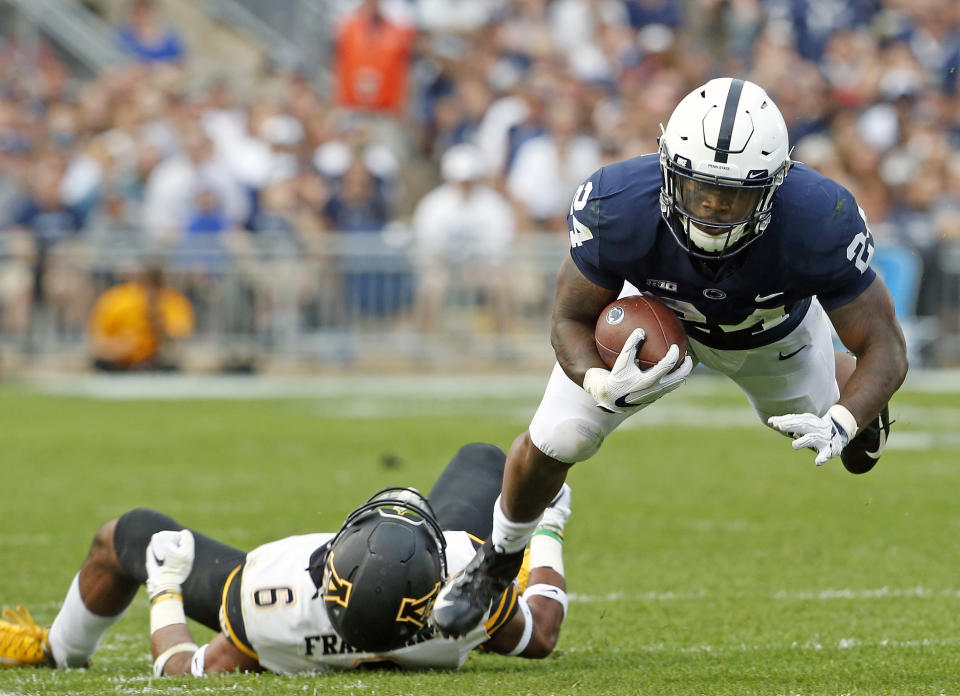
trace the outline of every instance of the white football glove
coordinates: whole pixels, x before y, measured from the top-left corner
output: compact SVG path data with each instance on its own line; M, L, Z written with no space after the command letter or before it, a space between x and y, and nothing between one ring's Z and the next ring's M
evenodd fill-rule
M557 495L546 509L541 520L538 525L538 529L546 529L554 532L562 536L563 531L571 513L571 489L569 485L564 483Z
M180 531L165 530L154 534L146 550L146 565L147 575L146 586L148 594L151 598L166 590L180 590L183 583L189 575L194 561L195 551L195 540L191 530L185 529Z
M857 432L857 423L852 414L842 405L835 403L822 418L812 413L782 415L769 418L768 423L776 429L789 435L794 438L792 445L794 449L810 448L817 452L816 465L820 466L839 454Z
M671 373L679 357L679 346L672 345L664 357L655 365L646 370L641 370L635 359L637 348L645 339L645 331L639 328L631 333L624 345L612 369L591 368L586 371L583 382L583 387L597 403L600 408L613 413L621 413L627 410L638 409L650 404L683 384L693 367L692 359L688 355L678 369Z

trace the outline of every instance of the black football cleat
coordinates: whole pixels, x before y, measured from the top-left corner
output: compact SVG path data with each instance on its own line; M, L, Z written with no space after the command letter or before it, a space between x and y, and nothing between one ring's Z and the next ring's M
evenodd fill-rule
M850 473L857 474L866 473L872 469L882 454L890 431L889 408L886 404L879 415L866 427L861 429L857 435L842 451L840 456L843 464Z
M489 539L478 551L462 572L451 578L441 590L435 601L432 613L433 622L442 635L455 638L464 635L477 626L484 618L494 601L498 601L521 568L524 550L508 554L496 551Z

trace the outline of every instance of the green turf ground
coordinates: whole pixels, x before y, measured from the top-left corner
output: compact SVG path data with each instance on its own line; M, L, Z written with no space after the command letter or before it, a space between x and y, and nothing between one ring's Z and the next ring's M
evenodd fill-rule
M0 695L253 693L258 694L804 694L960 694L960 582L958 571L960 460L957 438L960 400L956 393L900 392L891 409L898 421L890 448L877 470L861 478L848 475L836 460L816 469L809 452L793 453L787 441L757 425L739 393L711 382L705 389L690 385L635 419L642 424L616 432L595 458L572 469L574 513L567 532L566 559L571 606L558 649L550 659L536 662L474 654L459 673L336 673L313 677L241 676L151 681L146 602L143 594L106 638L89 671L0 670ZM41 623L50 623L98 525L136 505L156 507L235 546L249 547L290 533L334 530L347 512L381 485L411 484L427 490L449 456L464 442L483 439L505 446L527 423L539 393L483 401L365 395L308 400L194 401L113 401L40 395L0 388L2 511L0 543L0 606L28 605Z

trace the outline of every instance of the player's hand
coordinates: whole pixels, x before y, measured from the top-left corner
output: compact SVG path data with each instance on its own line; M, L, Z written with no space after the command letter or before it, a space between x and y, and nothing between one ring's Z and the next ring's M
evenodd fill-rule
M153 597L165 590L180 590L183 583L189 575L193 565L195 553L195 538L190 530L185 529L180 531L167 530L154 533L146 550L147 589L149 597Z
M641 370L635 359L637 348L645 339L645 332L639 328L631 333L624 345L612 369L590 368L585 374L583 387L594 399L599 407L609 412L618 413L644 407L681 385L692 369L692 360L688 357L674 374L669 374L676 364L679 357L679 346L672 345L664 357L655 365L646 370Z
M571 489L569 485L564 483L557 495L546 509L540 522L537 529L546 529L554 532L562 536L563 531L571 513Z
M815 462L817 466L821 466L833 457L838 456L851 439L855 436L857 429L856 421L846 408L838 404L831 407L823 417L810 413L775 416L768 419L768 423L774 428L791 436L794 440L792 444L794 449L809 448L817 452Z

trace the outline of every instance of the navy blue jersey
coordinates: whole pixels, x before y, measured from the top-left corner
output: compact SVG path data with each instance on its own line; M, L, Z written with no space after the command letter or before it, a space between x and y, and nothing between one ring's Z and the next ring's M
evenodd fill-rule
M736 255L728 271L716 278L703 264L692 259L677 242L661 217L659 198L661 179L658 155L650 154L609 165L597 171L578 189L569 214L572 259L586 278L602 287L618 291L626 280L643 292L658 297L679 315L689 336L706 345L722 349L745 349L766 345L782 338L800 323L814 295L827 310L844 305L860 295L876 277L869 264L874 248L873 238L855 199L846 189L803 164L796 163L775 195L770 223L762 235Z

